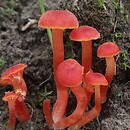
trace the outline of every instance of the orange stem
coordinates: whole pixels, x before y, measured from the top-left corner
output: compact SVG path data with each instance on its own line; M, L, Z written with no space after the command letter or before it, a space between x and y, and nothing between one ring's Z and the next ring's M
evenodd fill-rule
M106 101L107 93L109 86L112 80L114 75L116 72L116 64L114 58L115 57L108 57L104 58L106 59L106 67L107 65L106 70L105 77L108 82L108 86L101 86L101 102L104 103Z
M45 116L46 121L50 130L51 129L53 128L53 122L50 108L50 99L45 99L43 102L43 112Z
M75 110L72 114L67 117L64 117L56 123L54 123L54 129L65 129L65 128L70 126L72 125L80 119L82 114L83 114L84 111L86 107L87 99L85 92L83 87L79 86L75 86L77 87L72 87L71 89L75 96L76 96L77 102L77 106Z
M101 99L100 95L101 97L100 92L100 86L95 86L95 105L93 109L86 113L82 115L82 116L78 122L76 124L69 128L69 130L74 130L74 128L80 129L82 126L88 123L98 116L101 110Z
M92 41L83 41L82 44L82 64L84 67L84 74L86 74L90 69L92 65Z
M7 127L8 130L14 130L15 128L16 121L15 110L15 100L10 100L8 101L9 111L9 118L8 122Z
M54 105L52 112L52 117L54 122L56 122L60 120L64 115L67 104L68 98L68 88L67 88L63 86L59 83L58 82L56 78L56 71L60 63L64 61L64 50L63 35L63 30L59 29L54 29L52 30L52 34L53 50L53 61L54 73L54 77L56 82L57 90L57 99L55 104Z

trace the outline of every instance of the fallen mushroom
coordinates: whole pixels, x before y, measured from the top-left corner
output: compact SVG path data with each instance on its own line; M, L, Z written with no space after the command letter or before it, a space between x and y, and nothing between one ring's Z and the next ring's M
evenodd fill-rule
M119 48L116 43L110 42L106 42L101 45L99 47L97 51L97 56L101 58L105 58L106 62L106 67L105 78L106 78L108 82L108 86L106 87L107 86L102 86L101 89L101 94L102 102L103 104L106 100L106 97L108 89L108 87L110 84L113 78L114 74L116 74L116 65L114 57L116 55L119 53Z
M52 35L53 53L53 61L54 77L56 82L57 90L57 100L53 108L52 113L52 117L54 122L56 122L62 118L65 112L66 107L68 98L68 88L63 87L61 84L59 84L56 78L55 74L58 67L60 63L64 61L64 52L63 35L63 31L66 29L70 29L77 28L78 26L78 21L74 14L70 12L67 10L50 10L52 11L48 11L42 14L38 23L38 26L42 28L48 28L52 29ZM60 98L62 96L64 96L64 104L63 102ZM58 105L58 109L57 107ZM60 109L59 107L60 105Z
M84 74L88 72L91 68L92 64L92 40L96 40L96 39L100 38L100 34L95 28L88 26L80 26L79 28L72 30L72 32L70 34L70 39L76 41L80 41L82 45L82 66L84 66Z
M84 111L86 107L87 98L83 87L81 86L82 82L83 74L83 67L76 61L72 59L68 59L68 60L63 61L59 66L56 73L57 79L59 80L60 84L61 84L65 87L70 87L71 91L73 92L76 97L77 101L77 105L75 110L72 114L67 117L65 117L61 118L58 122L54 123L54 129L65 129L65 128L70 126L72 125L79 120ZM59 97L61 98L64 103L64 98L63 96Z
M101 110L101 97L100 90L100 86L102 87L101 85L107 86L108 84L107 80L105 78L102 74L98 73L95 73L91 71L89 71L85 76L85 78L86 82L87 82L94 86L95 92L95 105L91 110L86 113L83 114L79 121L69 128L69 130L74 130L74 128L80 129L82 126L88 123L94 119L94 118L98 116Z
M6 92L4 97L2 99L3 101L7 101L8 102L9 114L9 118L8 122L7 127L8 130L15 130L16 119L15 110L15 102L18 97L18 95L13 92Z

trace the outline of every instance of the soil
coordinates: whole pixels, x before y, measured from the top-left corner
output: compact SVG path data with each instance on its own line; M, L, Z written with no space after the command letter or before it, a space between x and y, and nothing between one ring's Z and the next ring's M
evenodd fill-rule
M42 102L46 97L51 99L52 107L56 99L56 89L54 80L53 76L52 59L52 52L49 40L45 29L38 28L37 24L30 25L24 32L22 29L29 21L29 19L34 19L38 20L41 14L37 1L33 0L19 0L4 1L0 0L0 58L4 60L5 62L0 68L1 73L5 71L9 67L18 63L24 63L28 65L24 72L24 78L27 85L28 91L26 101L27 105L32 113L32 120L25 123L19 123L17 120L16 130L40 130L41 128L48 129L44 116L42 112ZM104 73L105 69L104 61L96 57L96 53L97 47L101 44L106 41L115 41L119 45L121 52L117 58L116 56L117 68L117 73L114 78L108 93L108 97L107 101L103 105L101 114L95 119L80 129L83 130L130 130L130 71L129 67L124 67L125 63L130 66L130 35L129 16L127 20L125 17L130 13L128 1L124 1L121 6L126 10L116 9L114 7L111 0L106 1L105 8L98 7L100 6L91 0L76 0L72 1L62 0L52 0L50 1L44 1L45 6L46 10L57 9L67 9L74 13L77 17L79 21L80 25L89 25L95 27L101 34L101 39L94 41L93 46L93 67L94 71ZM66 58L74 58L80 62L81 62L81 44L68 40L69 31L65 31L64 37L66 54L65 53ZM5 130L8 119L8 112L7 103L1 100L5 92L12 90L12 86L8 86L4 87L0 86L0 130ZM70 94L70 101L67 107L67 114L72 112L72 108L75 108L75 98ZM128 53L124 56L124 50ZM92 107L93 103L91 103L90 108Z

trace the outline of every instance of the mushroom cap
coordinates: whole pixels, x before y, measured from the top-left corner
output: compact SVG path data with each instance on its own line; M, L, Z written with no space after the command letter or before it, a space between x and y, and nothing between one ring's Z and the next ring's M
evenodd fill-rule
M59 66L56 72L56 76L58 80L60 83L61 84L64 86L69 87L74 87L80 85L82 82L83 68L76 60L72 59L68 59L68 60L63 61Z
M11 75L14 75L19 72L22 74L25 67L27 67L27 65L25 64L16 64L16 65L9 67L11 68L6 69L6 71L5 72L1 74L1 83L3 79L4 80L9 79L7 78ZM3 82L4 82L4 81L3 80Z
M86 82L87 82L93 85L103 85L107 86L108 84L108 83L106 79L102 74L98 73L94 73L93 71L88 71L90 72L86 73L85 78Z
M106 42L104 43L98 47L97 52L97 56L101 58L104 57L112 57L118 54L119 52L119 48L117 44L112 42Z
M86 41L95 40L99 38L100 38L100 33L94 28L90 26L80 26L79 28L72 30L72 32L70 34L70 39L76 41Z
M79 24L77 19L75 15L69 11L67 10L49 10L51 11L46 11L45 14L44 12L40 18L39 23L38 21L38 26L42 28L46 28L57 29L63 29L63 30L68 28L69 29L77 28Z
M5 92L5 96L1 99L4 101L15 100L19 97L18 96L16 93L12 92Z

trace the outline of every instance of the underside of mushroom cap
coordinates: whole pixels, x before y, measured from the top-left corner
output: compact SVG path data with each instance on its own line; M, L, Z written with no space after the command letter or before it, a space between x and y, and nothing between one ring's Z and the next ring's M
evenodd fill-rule
M69 11L67 10L49 10L51 11L47 11L41 15L43 16L40 17L39 23L38 21L38 26L44 28L59 29L63 29L63 30L68 28L69 29L77 28L79 24L77 19L75 15Z

